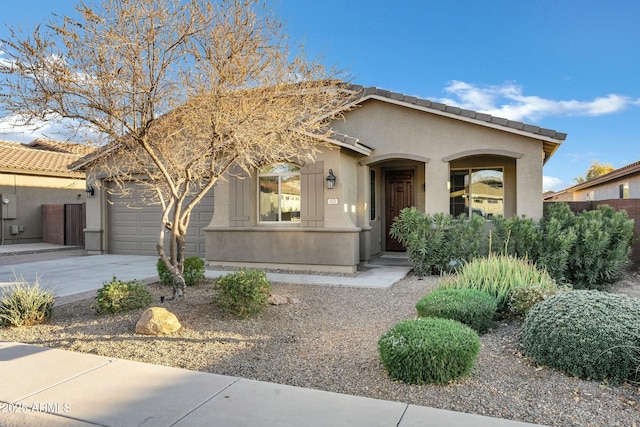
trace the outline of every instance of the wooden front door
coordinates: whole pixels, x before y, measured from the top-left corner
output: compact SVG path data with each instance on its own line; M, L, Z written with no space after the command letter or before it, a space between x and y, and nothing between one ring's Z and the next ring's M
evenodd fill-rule
M397 171L387 171L385 181L385 219L386 251L404 251L405 247L395 239L390 236L390 229L395 217L398 216L401 210L414 205L414 174L413 170L401 170Z

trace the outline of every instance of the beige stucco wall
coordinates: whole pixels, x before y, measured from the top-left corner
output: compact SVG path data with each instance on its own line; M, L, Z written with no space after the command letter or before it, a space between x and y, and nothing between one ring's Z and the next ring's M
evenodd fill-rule
M56 177L51 177L16 174L0 173L0 194L9 194L14 196L16 201L16 218L4 220L4 244L33 243L42 241L42 205L51 204L81 204L86 201L85 180L80 178ZM24 231L20 232L15 236L10 233L10 225L22 226Z
M278 224L260 223L257 219L257 178L255 174L246 178L249 190L221 180L216 186L214 216L206 232L207 261L212 264L261 266L339 271L355 271L357 263L385 249L385 175L391 170L412 170L414 174L414 204L419 210L431 213L450 212L449 175L452 168L492 166L504 168L504 211L507 216L524 215L536 219L542 217L542 183L543 143L537 139L370 99L346 114L345 121L334 122L334 130L359 139L360 143L373 149L368 157L344 147L323 148L317 157L326 176L331 168L337 178L335 190L324 189L321 196L324 209L321 227L305 227L300 224ZM236 204L241 191L248 192L241 197L248 203L247 222L240 224L229 219L234 215L229 206L232 200ZM376 203L375 217L371 219L370 171L375 171L376 181L374 192Z
M513 133L478 125L453 118L445 117L375 100L365 101L360 107L347 113L344 121L335 122L334 130L359 138L361 143L374 149L373 157L384 158L389 155L423 156L429 159L426 168L426 178L425 211L430 213L449 212L449 194L448 185L450 165L447 158L486 153L501 154L512 156L517 156L515 213L536 219L542 217L542 184L543 146L542 141Z
M620 194L619 187L621 184L628 183L629 189L629 198L640 198L640 175L623 178L600 185L589 188L578 190L572 193L574 201L603 200L620 198Z

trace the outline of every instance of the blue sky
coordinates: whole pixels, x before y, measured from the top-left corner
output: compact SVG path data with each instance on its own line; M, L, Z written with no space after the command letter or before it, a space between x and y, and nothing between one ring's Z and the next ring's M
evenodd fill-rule
M284 22L292 43L304 43L309 56L319 58L324 64L348 71L354 83L396 91L557 130L568 134L567 139L545 167L545 189L560 189L573 184L573 178L584 174L593 160L619 167L640 160L640 31L637 21L640 14L640 3L636 0L614 0L606 2L566 0L462 0L454 1L408 0L273 0L270 5ZM68 13L75 0L3 0L0 4L0 21L13 26L29 26L48 18L52 12L60 14ZM4 133L0 138L28 142L30 135ZM4 26L0 30L0 37L5 37L7 32Z

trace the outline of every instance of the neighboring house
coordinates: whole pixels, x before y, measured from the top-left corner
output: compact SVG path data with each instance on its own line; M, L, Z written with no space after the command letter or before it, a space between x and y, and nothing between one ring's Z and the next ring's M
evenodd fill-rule
M539 217L543 215L542 190L542 167L567 136L563 133L375 88L353 87L360 95L342 119L331 123L333 133L323 139L329 146L322 148L314 163L267 165L249 175L233 176L215 185L215 197L209 195L198 209L190 227L191 239L198 244L189 248L187 253L204 257L210 264L344 272L354 272L359 262L381 252L403 250L402 246L389 236L389 227L402 208L412 206L429 213L448 212L455 214L476 212L490 219L493 215ZM137 253L154 254L160 222L157 208L127 209L126 205L136 201L121 201L101 192L87 202L86 248L92 253ZM75 167L88 167L89 160L78 163Z
M84 211L83 204L85 199L86 185L84 172L73 172L68 170L68 165L91 152L93 148L82 145L37 139L28 144L0 141L0 244L10 244L44 242L73 245L83 245Z
M640 161L636 162L610 172L606 174L575 185L560 191L545 193L544 201L596 201L612 199L640 199Z

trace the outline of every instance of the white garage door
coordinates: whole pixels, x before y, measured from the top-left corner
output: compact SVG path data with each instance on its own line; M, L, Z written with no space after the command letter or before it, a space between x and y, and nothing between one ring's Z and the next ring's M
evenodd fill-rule
M156 247L158 240L161 223L161 206L143 206L134 190L131 196L123 197L112 195L108 195L108 239L109 253L121 254L157 255ZM202 200L192 213L187 234L186 244L187 256L197 256L205 258L205 234L203 228L209 225L213 214L213 189ZM168 254L169 250L165 239L165 249Z

